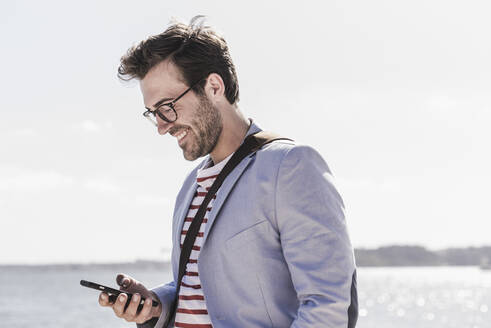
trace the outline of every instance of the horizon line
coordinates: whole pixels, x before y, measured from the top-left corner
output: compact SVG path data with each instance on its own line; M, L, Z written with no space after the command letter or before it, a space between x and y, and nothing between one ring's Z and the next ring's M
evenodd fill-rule
M125 265L148 264L154 265L157 264L168 264L172 261L166 256L162 256L162 259L148 258L140 258L124 260L93 260L74 262L56 262L52 261L40 262L0 262L0 267L14 267L18 266L27 267L44 267L48 266L52 267L61 266L65 267L74 266L110 266ZM491 247L491 244L487 245L475 246L476 245L459 247L454 246L436 249L432 249L418 244L389 244L376 247L355 247L353 251L362 250L364 251L369 250L375 250L392 247L415 247L422 248L431 252L439 252L447 250L484 248Z

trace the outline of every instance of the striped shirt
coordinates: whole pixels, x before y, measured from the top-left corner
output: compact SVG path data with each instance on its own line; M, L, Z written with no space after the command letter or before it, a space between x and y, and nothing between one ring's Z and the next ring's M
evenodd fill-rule
M181 328L212 328L211 320L208 314L205 298L201 285L198 269L198 263L200 251L203 244L203 239L209 214L213 205L216 196L214 196L209 203L192 250L189 260L186 267L186 272L181 283L175 321L175 327ZM195 216L209 189L220 172L232 155L213 166L211 160L202 168L197 171L197 181L198 187L187 213L181 234L180 243L182 248L186 234Z

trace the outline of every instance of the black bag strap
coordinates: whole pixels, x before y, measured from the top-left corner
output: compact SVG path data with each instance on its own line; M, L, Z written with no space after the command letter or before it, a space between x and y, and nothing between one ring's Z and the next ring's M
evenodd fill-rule
M188 229L181 251L179 265L179 271L176 289L176 297L172 309L169 313L165 327L172 318L176 310L177 306L181 282L186 271L186 267L194 244L209 203L218 190L229 173L248 155L257 151L263 146L276 140L292 140L269 132L263 131L247 136L242 144L225 165L210 188L205 197Z

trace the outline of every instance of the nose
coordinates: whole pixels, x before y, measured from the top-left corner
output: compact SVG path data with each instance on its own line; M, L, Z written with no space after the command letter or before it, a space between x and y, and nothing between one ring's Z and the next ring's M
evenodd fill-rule
M161 135L165 135L173 125L175 123L169 123L159 118L157 114L156 120L157 118L157 125L158 133Z

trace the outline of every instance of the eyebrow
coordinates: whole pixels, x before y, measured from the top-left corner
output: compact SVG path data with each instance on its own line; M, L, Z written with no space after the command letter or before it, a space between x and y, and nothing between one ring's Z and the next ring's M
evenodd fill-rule
M161 99L154 104L153 107L156 108L162 104L168 101L170 101L174 99L175 98L163 98ZM145 107L147 110L152 111L150 108L146 107Z

